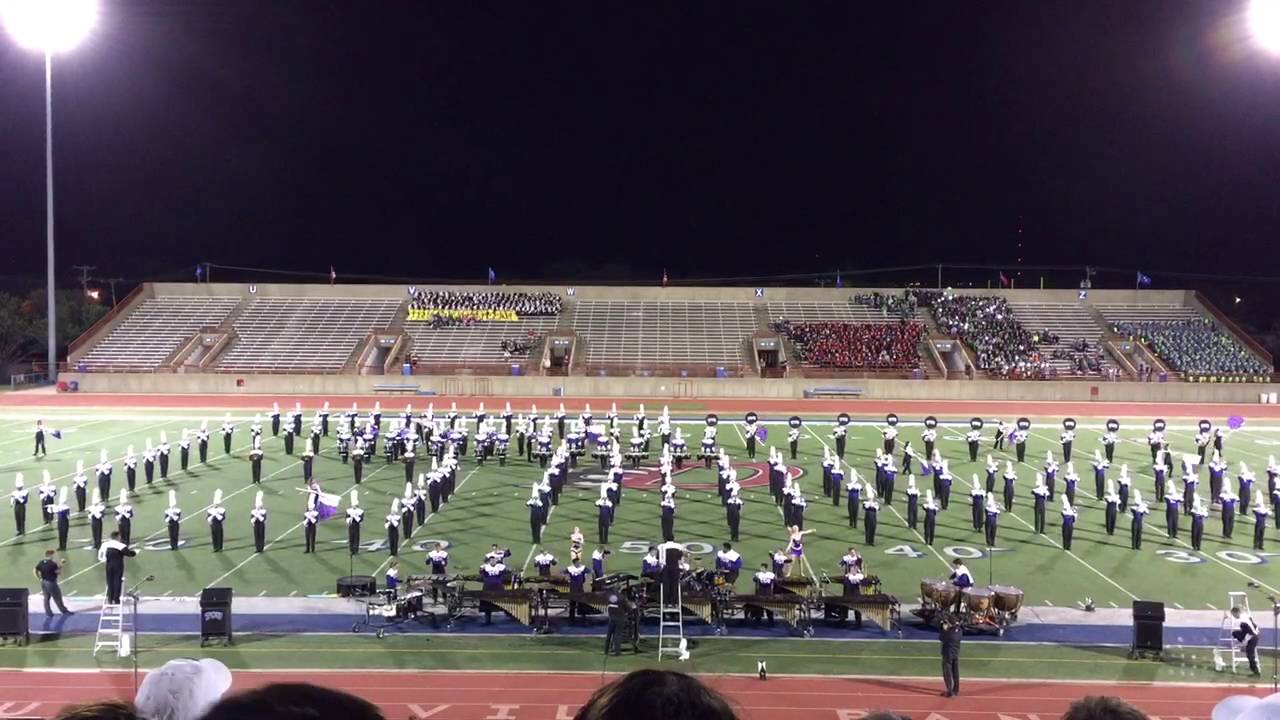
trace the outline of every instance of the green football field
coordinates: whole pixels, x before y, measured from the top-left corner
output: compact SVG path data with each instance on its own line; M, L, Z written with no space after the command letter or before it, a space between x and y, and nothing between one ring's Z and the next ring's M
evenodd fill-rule
M30 457L34 412L16 411L0 414L0 489L7 493L16 472L23 472L32 495L26 536L15 537L11 510L0 507L0 585L36 587L30 568L57 541L53 527L41 527L34 491L42 470L49 470L56 484L69 486L78 459L84 460L91 481L100 448L107 448L114 462L113 493L125 484L120 459L131 443L137 452L164 429L174 447L169 480L145 487L140 467L133 536L144 549L129 565L129 577L156 576L146 595L192 596L209 585L234 586L238 596L300 596L333 593L335 578L351 573L383 575L389 561L382 522L392 499L403 492L404 470L377 457L366 468L360 498L366 510L362 552L353 558L347 553L345 525L339 517L320 524L318 555L303 555L301 465L267 429L262 489L269 512L266 553L254 553L248 515L254 498L247 453L252 412L233 413L238 428L230 457L223 454L218 428L222 411L127 410L103 408L40 412L50 426L64 432L43 461ZM1046 535L1032 533L1031 485L1048 448L1058 453L1059 418L1035 418L1013 512L1001 515L997 549L988 554L982 534L972 529L967 488L970 474L981 475L994 426L989 423L979 464L968 463L962 425L940 428L939 445L957 480L950 509L942 513L932 548L906 526L902 475L893 507L882 507L876 547L863 547L863 531L848 528L846 507L834 508L821 494L821 456L831 430L829 419L808 419L797 459L809 505L805 525L817 531L806 538L807 564L795 572L838 574L838 559L851 544L867 556L867 571L882 578L885 590L907 601L917 597L920 578L943 576L952 558L963 557L980 580L1022 587L1028 605L1071 606L1089 596L1101 606L1125 606L1134 598L1155 599L1189 609L1223 608L1227 591L1241 589L1249 580L1280 588L1280 532L1268 527L1266 552L1252 551L1252 515L1238 518L1234 541L1222 540L1216 511L1208 520L1203 552L1191 551L1187 518L1179 541L1165 538L1163 507L1152 503L1142 551L1129 549L1128 518L1121 516L1115 537L1104 535L1101 503L1092 497L1093 479L1088 463L1102 428L1102 418L1079 418L1075 451L1080 515L1072 553L1062 550L1057 505L1050 506ZM423 548L439 540L449 543L454 571L471 571L492 542L511 548L514 569L529 568L533 554L525 499L540 470L522 459L477 467L469 457L462 462L455 498L401 545L401 573L425 571ZM710 565L713 551L728 535L722 508L714 493L715 473L699 466L676 477L682 487L675 533ZM660 536L657 493L628 488L611 533L609 571L639 571L641 553ZM762 487L745 488L740 551L750 569L786 542L780 513ZM596 490L584 476L552 513L542 541L565 563L569 533L578 524L592 547L596 532ZM74 517L63 588L71 598L101 594L104 574L89 546L87 520ZM1227 439L1228 476L1234 485L1238 460L1247 462L1265 489L1266 458L1280 446L1280 428L1247 426ZM1149 454L1144 439L1150 422L1125 421L1115 463L1127 462L1136 488L1153 501ZM178 470L177 440L184 426L195 429L204 418L214 432L208 465L193 464L186 474ZM845 459L869 478L880 435L871 418L854 418ZM326 492L344 492L352 487L351 466L341 464L328 437L316 462L316 475ZM228 512L224 552L212 554L204 510L220 487ZM170 552L163 515L172 488L184 513L181 549ZM739 466L746 463L744 444L734 426L740 418L723 417L719 439ZM1192 452L1193 420L1172 420L1166 434L1176 452ZM920 419L903 417L900 439L919 447ZM684 432L694 450L702 423L690 417ZM786 426L769 424L771 439L784 441ZM597 474L588 456L582 475Z

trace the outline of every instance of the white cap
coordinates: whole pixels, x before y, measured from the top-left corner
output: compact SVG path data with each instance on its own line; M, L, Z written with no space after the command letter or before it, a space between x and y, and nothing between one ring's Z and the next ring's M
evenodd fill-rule
M213 502L212 504L216 506L221 505L222 501L223 494L221 489L216 489L213 498Z
M228 668L220 661L210 658L198 659L175 659L168 662L159 669L148 673L141 684L134 702L139 716L148 720L197 720L231 688L232 676Z
M255 496L255 508L263 508L263 498L264 494L263 491L258 491Z
M176 491L170 489L168 493L170 507L177 507L177 502Z

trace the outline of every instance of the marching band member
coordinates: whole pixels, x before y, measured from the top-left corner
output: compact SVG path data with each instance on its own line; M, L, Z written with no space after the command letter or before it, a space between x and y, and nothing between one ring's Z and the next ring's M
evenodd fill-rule
M1223 478L1228 467L1226 462L1216 450L1213 457L1209 464L1210 492L1211 497L1217 496L1221 492L1223 485Z
M329 436L329 424L331 412L329 402L325 401L322 408L318 413L322 434L325 438Z
M1094 470L1095 490L1095 497L1103 497L1106 480L1106 470L1110 467L1110 462L1102 457L1101 451L1095 450L1094 455L1094 459L1091 464Z
M552 568L558 563L554 555L548 551L544 549L533 557L533 562L537 571L539 579L550 579Z
M911 446L910 441L904 443L902 458L902 466L901 471L908 474L912 474L912 460L918 457Z
M109 497L111 488L112 466L106 449L100 449L99 462L95 469L97 485L102 492L104 497Z
M1060 440L1063 458L1063 462L1068 463L1072 462L1072 449L1075 436L1074 429L1065 428L1060 435Z
M743 501L737 488L734 488L731 492L725 506L726 510L726 518L730 534L731 541L737 542L739 538L739 531Z
M400 500L402 520L403 535L406 541L412 536L414 525L414 514L415 496L413 482L406 482L404 492Z
M835 454L837 458L842 460L845 453L847 441L847 426L837 423L834 428L831 436L835 444Z
M1019 427L1014 430L1012 435L1012 439L1015 444L1016 458L1019 463L1023 463L1025 458L1026 444L1029 434L1028 430Z
M753 419L748 421L744 422L743 436L745 440L747 455L749 459L754 460L756 455L757 433L757 422Z
M1157 463L1157 455L1164 443L1164 436L1162 431L1157 430L1153 427L1152 431L1147 434L1147 441L1151 455L1153 464Z
M47 451L45 439L45 427L42 419L37 419L34 431L34 446L33 457L47 457Z
M802 529L804 528L804 516L807 505L807 501L800 490L798 481L793 484L793 490L791 504L792 524Z
M924 539L927 545L932 545L936 529L936 520L939 507L934 497L932 489L926 489L926 497L923 508L925 514L924 521Z
M1015 497L1015 490L1017 479L1017 475L1015 470L1011 461L1006 461L1006 469L1002 476L1003 484L1003 493L1004 507L1005 511L1011 511Z
M646 420L644 404L640 403L638 412L635 414L634 419L636 425L639 429L644 430Z
M772 571L767 563L762 563L759 570L753 576L754 593L758 596L772 596L774 592L774 585L776 581L776 573ZM752 622L759 623L762 614L767 615L769 624L772 626L774 622L774 615L772 610L752 607ZM763 609L763 614L759 611Z
M393 498L389 512L385 517L384 526L387 532L387 542L389 553L392 557L398 555L400 535L399 531L403 516L400 507L400 502L398 498Z
M265 549L265 542L267 511L263 504L263 491L257 491L255 497L254 506L251 510L250 516L252 528L255 550L256 553L262 553Z
M865 488L866 498L863 502L864 520L865 529L864 533L865 545L875 547L875 536L877 527L878 511L880 506L876 499L874 489L869 486Z
M65 485L58 489L58 495L54 504L51 509L55 518L58 541L57 550L65 552L68 538L71 509L68 503L68 489Z
M117 523L117 531L120 537L120 541L127 545L131 534L131 521L134 513L134 509L128 502L128 492L125 488L120 490L118 503L115 509L115 515Z
M1199 460L1199 464L1204 464L1206 460L1206 453L1212 439L1212 435L1206 426L1201 426L1193 438L1196 446Z
M102 538L103 518L106 511L106 507L98 490L95 488L92 494L92 500L85 511L90 521L91 537L91 543L94 550L98 550L101 546L102 542Z
M1014 430L1014 426L1003 421L997 420L996 423L997 429L994 437L993 450L1005 450L1004 444L1005 440L1009 438Z
M793 525L788 528L788 536L787 553L790 557L792 562L786 566L786 576L789 578L794 567L800 564L804 556L804 544L803 539L805 535L815 532L813 529L805 530Z
M47 525L52 523L53 519L52 506L56 503L57 488L52 482L51 476L48 470L42 470L42 483L37 487L38 499L42 515L43 523Z
M963 597L964 591L968 588L974 585L973 576L967 567L961 559L957 558L951 561L954 569L950 575L949 579L954 587L958 589L955 603L955 608L958 613Z
M776 575L780 575L784 573L786 569L791 563L791 559L786 552L784 548L778 548L771 554L772 572Z
M970 462L977 462L978 458L979 447L981 439L981 430L972 428L966 432L965 439L968 446ZM931 451L926 453L930 456L934 455Z
M348 540L349 554L354 555L359 553L360 539L360 528L364 515L364 510L359 506L358 497L358 490L352 489L350 493L350 505L345 512L348 531Z
M717 552L715 564L717 570L725 573L725 580L729 585L733 585L738 579L743 563L740 554L734 550L730 542L724 542L721 550Z
M77 503L77 512L84 512L86 502L88 478L84 470L84 460L77 460L76 472L73 478L73 487Z
M447 572L449 555L444 542L438 542L432 550L427 553L427 561L430 567L432 575L439 576L444 576ZM433 602L438 602L438 591L434 583L432 592Z
M303 517L304 539L304 554L316 553L316 545L317 527L319 519L319 513L317 507L318 494L308 492Z
M849 480L843 485L847 496L847 502L849 526L856 529L858 525L859 515L861 511L861 494L863 486L856 469L849 466ZM840 477L844 474L837 465L833 471L833 483L836 478Z
M291 431L296 436L300 436L302 433L302 411L300 402L295 402L295 406L289 415Z
M219 431L223 438L224 455L231 455L232 438L235 431L235 427L231 420L231 416L228 411L224 416L224 420L220 427Z
M420 526L424 525L426 520L426 509L428 505L429 492L425 476L425 473L419 473L417 484L414 490L414 507L417 523Z
M939 501L942 509L945 510L949 505L949 501L952 482L952 476L949 471L949 460L941 460L941 472L934 474L938 481L939 491Z
M986 473L985 484L986 492L994 492L996 476L999 469L999 463L988 453L985 468ZM1006 468L1006 474L1012 471L1012 463L1007 461Z
M833 461L830 448L824 445L823 450L823 458L821 463L822 469L822 486L825 497L830 497L832 493L832 484L831 480Z
M255 414L253 421L250 427L250 431L251 437L261 437L263 430L260 419L260 415Z
M1063 549L1067 551L1071 550L1074 527L1078 515L1077 511L1068 497L1064 496L1061 499L1062 507L1061 511L1062 517L1062 524L1061 528Z
M305 484L311 480L313 470L314 454L310 443L304 443L302 454L300 458L302 466L303 479Z
M1172 479L1167 479L1164 497L1166 508L1166 526L1167 536L1171 539L1177 539L1180 508L1182 499L1177 492Z
M1201 498L1198 494L1193 496L1191 520L1191 542L1193 550L1199 552L1201 549L1205 520L1208 514L1208 510L1204 505Z
M1258 490L1253 507L1254 521L1254 531L1253 548L1257 550L1265 550L1265 536L1267 517L1272 513L1267 507L1264 499L1260 490Z
M921 441L924 447L924 457L928 458L932 456L935 446L938 433L936 427L929 427L927 424L921 432Z
M283 429L284 454L292 456L294 453L294 435L292 425L286 425Z
M138 460L134 452L133 445L128 445L125 456L123 460L123 466L125 470L125 476L128 489L132 492L136 490L136 472Z
M1251 674L1255 677L1261 677L1257 654L1257 647L1260 639L1258 626L1250 614L1243 612L1240 607L1232 607L1229 614L1237 624L1237 628L1231 632L1232 636L1240 645L1249 662Z
M251 480L252 484L261 484L261 469L264 453L261 444L261 435L253 437L253 446L249 453L249 457L251 465Z
M1280 477L1280 467L1277 463L1274 455L1269 455L1266 471L1267 481L1267 492L1269 495L1275 492L1277 488L1277 478Z
M1223 453L1223 443L1226 436L1229 431L1225 430L1222 427L1214 428L1214 438L1213 440L1215 452L1219 454Z
M855 547L850 546L847 553L840 559L839 564L843 571L847 573L852 570L861 571L864 565L864 558L857 552Z
M1121 512L1127 511L1129 503L1131 481L1128 474L1128 468L1127 464L1122 464L1120 474L1118 480L1118 486L1119 508Z
M1222 527L1222 537L1226 539L1232 538L1239 499L1230 487L1223 488L1218 498L1220 503L1220 511Z
M227 510L222 504L223 494L221 489L215 489L212 505L206 511L208 525L210 529L212 549L213 553L220 553L223 547L224 533L224 523L226 518Z
M21 536L25 534L25 526L26 510L29 499L29 492L25 487L22 473L17 473L15 477L15 489L10 495L10 502L14 512L16 535Z
M1130 508L1131 516L1131 546L1133 550L1140 550L1142 545L1143 533L1143 524L1145 516L1149 511L1147 504L1141 498L1140 491L1136 490L1132 491L1133 499L1133 503Z
M185 473L189 467L190 449L191 442L190 433L187 428L183 428L180 438L179 444L180 454L180 469Z
M1064 477L1064 492L1071 504L1075 504L1076 491L1079 483L1079 477L1075 470L1072 462L1067 462Z
M1247 511L1248 507L1248 500L1253 494L1253 487L1255 479L1254 475L1249 469L1244 461L1240 461L1239 466L1240 468L1238 476L1238 494L1241 499L1241 511Z
M1046 451L1046 458L1044 466L1044 470L1045 484L1049 491L1048 500L1052 502L1056 494L1056 484L1057 474L1060 466L1053 457L1051 451Z
M1107 536L1114 535L1120 503L1121 501L1120 496L1116 493L1114 480L1108 479L1106 482L1106 491L1103 498L1106 505L1105 512L1105 528Z
M585 617L586 604L578 602L572 598L581 595L585 592L585 583L588 570L581 562L581 557L574 557L564 571L569 583L569 593L571 598L569 603L569 619L572 623L580 617Z
M591 574L595 580L600 580L606 575L606 557L611 553L605 546L596 546L591 553ZM579 552L576 558L581 563L581 553Z
M321 439L324 434L321 425L316 417L311 429L310 441L311 453L314 455L321 453Z
M1099 438L1104 447L1105 458L1108 464L1114 462L1114 451L1119 435L1108 427L1103 434Z
M1034 503L1034 533L1044 535L1045 527L1045 523L1046 503L1049 496L1049 492L1042 474L1037 473L1036 478L1036 482L1032 491Z
M883 454L892 455L896 445L896 439L898 432L896 425L887 425L880 430L883 438Z
M985 536L987 547L992 548L996 547L996 542L998 519L1001 509L997 503L993 493L987 493L985 507Z
M976 474L971 476L971 486L970 490L971 500L971 518L974 531L981 531L983 524L984 512L984 508L986 497L986 493L981 486Z
M882 495L883 495L885 504L892 504L897 472L892 455L886 454L883 467L884 489Z
M368 451L363 437L357 437L354 446L351 459L353 475L353 484L358 485L362 484L364 462L367 456Z
M799 427L791 427L788 431L788 443L790 455L790 460L797 460L798 442L801 432Z
M167 479L167 477L171 448L167 440L166 432L162 430L160 433L160 441L157 450L157 457L161 480Z
M664 494L664 496L660 503L661 515L661 526L664 542L674 542L674 521L676 513L676 502L673 495Z
M281 421L281 416L278 402L273 402L273 407L269 415L273 436L278 436L279 434Z
M906 490L907 502L907 524L914 532L918 526L919 503L920 494L916 484L916 480L914 475L908 475L908 486Z
M1152 467L1153 475L1155 501L1159 502L1164 499L1164 495L1166 487L1166 468L1163 449L1156 452L1156 460Z
M529 508L529 518L532 542L535 546L540 544L542 529L546 522L547 510L536 483L531 489L531 495L526 504Z
M182 512L177 503L176 491L170 489L169 494L169 506L164 512L164 520L167 526L170 548L172 550L177 550L179 545L179 528L182 517Z
M1198 479L1195 474L1193 466L1184 457L1182 483L1183 481L1184 489L1182 500L1182 504L1184 514L1190 515L1192 510L1192 499L1196 493L1198 485ZM1172 482L1170 478L1170 486Z

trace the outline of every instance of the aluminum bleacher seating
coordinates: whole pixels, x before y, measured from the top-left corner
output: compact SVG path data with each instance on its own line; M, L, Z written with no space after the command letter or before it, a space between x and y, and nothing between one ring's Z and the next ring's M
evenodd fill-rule
M1088 345L1088 353L1101 356L1101 370L1105 371L1114 365L1101 349L1100 342L1106 330L1097 323L1089 309L1083 305L1067 303L1011 302L1010 306L1019 322L1038 337L1046 330L1059 337L1059 343L1049 345L1042 340L1038 343L1043 359L1060 375L1076 374L1076 366L1072 358L1053 358L1054 351L1069 351L1082 338Z
M885 311L846 302L768 302L767 307L768 316L771 323L783 318L798 323L833 321L837 322L878 323L896 322L901 319Z
M1194 308L1182 305L1120 304L1100 304L1096 307L1107 322L1114 325L1124 322L1157 322L1201 319L1205 317Z
M77 367L86 371L153 370L201 328L220 324L240 302L240 297L196 297L170 296L144 299L122 321L77 361Z
M743 362L743 342L750 337L756 327L752 304L737 302L710 302L589 300L577 302L573 328L585 341L587 348L584 360L585 364L639 364L643 363L719 365L737 367Z
M233 325L237 338L217 362L216 370L286 372L306 370L325 372L341 369L357 345L370 331L386 329L393 322L401 301L397 299L362 299L271 297L252 299Z
M481 321L466 325L457 325L435 328L427 321L405 321L404 326L412 341L410 353L423 363L476 364L502 363L505 359L501 344L503 340L525 339L531 331L538 335L544 335L558 325L558 316L537 316L533 317L520 317L516 322Z

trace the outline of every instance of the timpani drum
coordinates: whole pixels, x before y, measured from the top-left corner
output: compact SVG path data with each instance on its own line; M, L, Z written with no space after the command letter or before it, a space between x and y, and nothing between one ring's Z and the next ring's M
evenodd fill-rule
M994 585L989 588L993 594L993 605L997 611L1010 615L1015 615L1020 609L1024 599L1024 592L1015 586Z
M994 597L994 593L988 588L969 587L962 594L962 601L967 611L973 616L984 617L990 614Z

